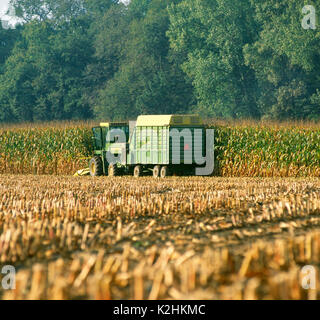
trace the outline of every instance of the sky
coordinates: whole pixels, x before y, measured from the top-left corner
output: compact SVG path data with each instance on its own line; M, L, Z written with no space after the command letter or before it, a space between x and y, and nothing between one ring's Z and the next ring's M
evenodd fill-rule
M0 22L3 28L7 29L8 28L15 28L16 24L19 22L18 19L13 18L11 17L15 15L13 14L15 13L11 12L11 16L6 15L6 12L7 14L9 8L9 4L10 0L0 0Z
M10 0L0 0L0 16L3 16L7 10L8 8L8 4Z

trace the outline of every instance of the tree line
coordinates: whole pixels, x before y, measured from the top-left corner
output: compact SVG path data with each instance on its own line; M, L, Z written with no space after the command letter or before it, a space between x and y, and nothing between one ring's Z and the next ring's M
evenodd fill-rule
M198 113L206 117L272 119L301 119L316 120L320 118L320 34L318 29L303 29L302 25L304 0L131 0L127 6L115 0L10 0L21 22L15 29L0 28L0 122L44 121L98 118L114 120L134 118L140 114Z

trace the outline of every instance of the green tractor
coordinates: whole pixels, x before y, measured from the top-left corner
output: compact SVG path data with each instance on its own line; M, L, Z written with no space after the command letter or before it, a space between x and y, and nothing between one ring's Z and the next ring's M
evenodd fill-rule
M121 156L121 159L125 158L127 151L127 143L129 139L129 122L112 122L110 123L101 123L99 127L95 127L92 129L93 133L94 157L90 160L89 167L91 176L100 176L104 175L115 176L120 175L124 170L126 163L125 159L119 162L114 162L112 163L107 161L108 157L106 156L112 154L116 157ZM109 136L111 132L120 133L111 137Z

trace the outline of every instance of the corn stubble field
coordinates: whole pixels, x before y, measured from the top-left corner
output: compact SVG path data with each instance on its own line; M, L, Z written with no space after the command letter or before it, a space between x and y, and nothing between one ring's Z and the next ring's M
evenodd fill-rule
M25 126L0 128L0 267L10 264L17 268L16 290L0 290L0 299L320 299L319 290L304 290L301 285L301 268L306 265L320 266L320 158L320 129L316 125L298 124L292 125L216 124L216 169L214 177L170 177L165 179L122 177L72 177L74 171L87 165L87 157L92 154L90 124L72 124L44 125L34 128Z
M139 179L131 177L107 178L2 175L0 189L0 264L11 264L17 267L16 290L0 292L3 299L309 299L319 298L316 290L304 290L301 286L300 276L301 266L311 264L317 267L320 262L320 181L316 179L291 179L171 177L165 180L157 180L147 177Z

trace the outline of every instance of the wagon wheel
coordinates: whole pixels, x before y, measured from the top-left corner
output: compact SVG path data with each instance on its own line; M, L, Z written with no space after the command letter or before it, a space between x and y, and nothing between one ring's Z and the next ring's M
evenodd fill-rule
M142 174L142 169L140 165L138 165L134 167L134 173L133 171L134 177L140 177Z
M165 178L165 177L169 176L169 168L166 166L164 166L161 168L160 175L161 178Z
M153 172L153 176L154 178L158 178L160 175L160 167L161 166L157 165L155 166L154 167Z
M91 159L89 164L90 174L92 176L99 176L103 175L103 166L102 159L100 157L96 156L95 157Z

